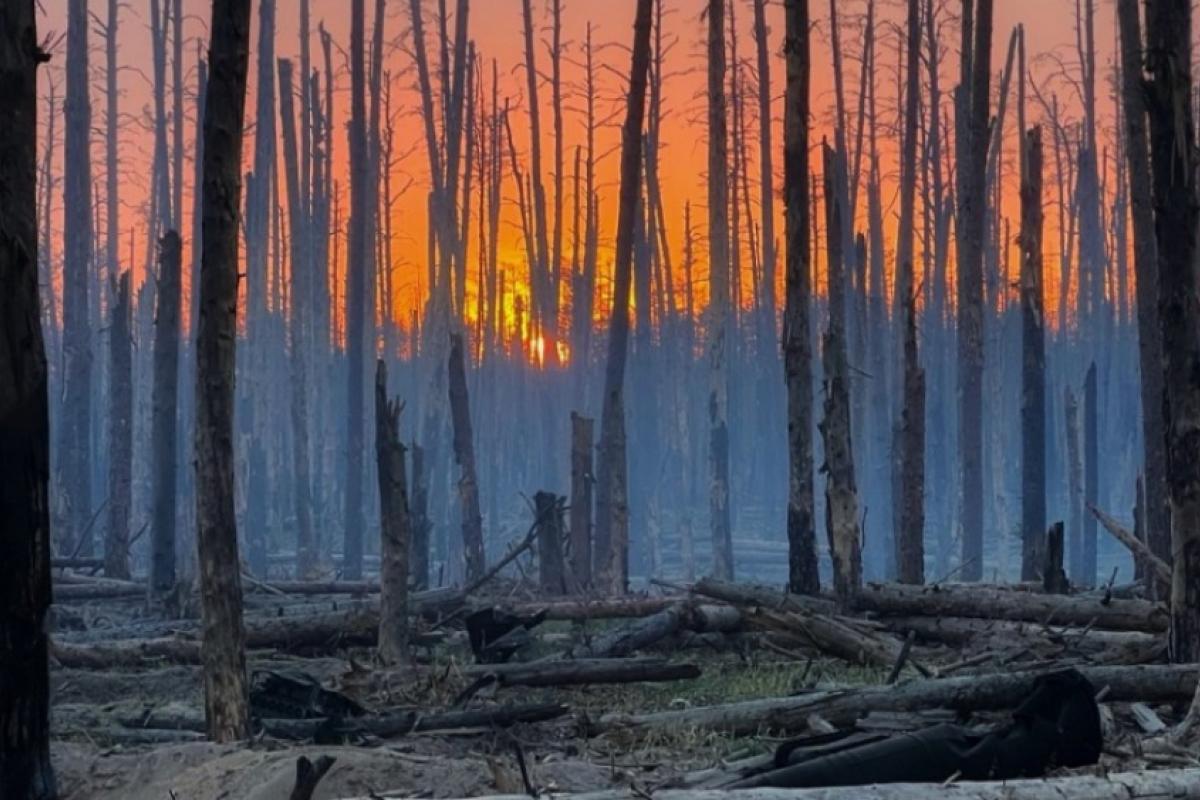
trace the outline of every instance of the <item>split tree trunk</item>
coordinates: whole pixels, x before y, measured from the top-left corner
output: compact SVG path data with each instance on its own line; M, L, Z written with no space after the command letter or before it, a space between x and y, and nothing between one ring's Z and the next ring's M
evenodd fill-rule
M208 735L224 743L249 736L248 701L240 567L234 499L233 425L240 195L240 178L250 31L250 0L213 0L208 85L204 131L202 246L199 329L197 339L196 425L197 523L203 616L204 675Z
M730 308L729 231L727 217L728 202L727 131L725 92L726 55L725 40L725 0L708 0L708 135L709 278L710 294L708 319L709 391L707 403L710 429L709 454L709 507L712 548L712 573L715 577L729 579L733 576L733 554L729 499L729 443L728 424L729 366L727 360Z
M789 548L789 591L811 595L819 592L815 526L812 428L813 424L812 349L809 327L811 292L808 127L810 78L809 20L807 0L788 0L785 5L786 21L787 87L784 140L784 191L786 210L786 258L785 303L782 344L787 395L787 415L789 482L787 513L787 532Z
M48 372L43 341L38 275L38 234L36 177L37 139L37 66L49 58L39 49L34 0L14 0L0 4L0 102L7 118L0 128L0 208L4 209L4 223L0 228L0 453L0 519L4 519L5 533L0 543L0 795L15 800L51 800L57 795L49 748L49 697L47 615L51 601L50 557Z
M627 587L628 549L627 459L625 442L623 388L628 351L634 227L639 205L642 158L642 135L650 54L653 0L637 0L634 42L625 120L622 131L621 174L614 272L614 287L603 398L597 479L596 536L598 546L593 567L599 574L602 587L615 594L624 593Z
M181 241L177 232L172 230L165 233L159 244L159 270L154 349L153 418L152 425L153 493L151 583L152 590L159 594L169 593L175 586L176 577L177 432L178 368L180 328L181 278Z
M109 330L110 364L109 371L110 398L108 447L109 451L109 512L104 564L106 578L129 579L129 530L132 501L132 431L133 397L132 354L130 302L130 273L126 271L120 275L112 308Z
M1046 394L1042 243L1043 239L1042 176L1043 159L1040 128L1034 127L1025 134L1021 181L1021 258L1020 291L1022 322L1022 393L1021 416L1022 454L1022 580L1035 580L1042 566L1042 555L1039 547L1046 525L1046 475L1045 418Z
M399 420L402 405L397 401L389 401L387 393L387 372L384 360L379 359L376 366L375 387L376 450L381 519L380 578L381 592L378 646L381 658L394 664L408 657L408 616L409 546L411 538L411 519L409 511L405 465L405 448L400 439Z
M449 400L453 423L453 443L455 459L461 470L458 486L461 507L463 544L466 561L466 578L468 583L478 580L482 575L486 565L482 528L482 519L476 470L470 405L466 380L464 348L462 334L455 333L450 336L449 377Z

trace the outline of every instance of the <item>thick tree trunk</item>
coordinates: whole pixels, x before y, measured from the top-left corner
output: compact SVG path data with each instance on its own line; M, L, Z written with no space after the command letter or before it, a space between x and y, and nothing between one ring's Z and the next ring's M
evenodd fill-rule
M1047 532L1044 547L1044 556L1040 571L1044 590L1051 594L1067 594L1071 588L1064 569L1065 544L1064 537L1064 524L1060 521L1051 526Z
M380 618L378 646L381 657L387 662L396 663L408 657L409 622L408 617L409 549L411 538L411 518L409 509L404 445L400 442L399 419L402 406L398 401L389 401L387 391L387 372L385 363L381 358L376 365L375 387L376 450L381 519Z
M454 436L453 441L455 459L461 470L458 485L462 523L462 538L466 562L466 577L468 582L476 581L483 574L486 564L482 528L482 521L475 458L472 424L466 377L464 347L462 334L452 334L448 369L449 381L449 402L452 416Z
M89 557L94 552L89 524L93 513L91 493L91 445L92 343L89 294L91 283L93 251L92 179L90 155L91 116L88 41L89 19L86 0L70 0L68 7L64 171L63 177L64 197L63 327L64 331L63 403L59 433L59 489L66 503L66 529L61 544L66 551Z
M127 270L121 274L112 308L109 329L110 364L109 371L109 429L108 433L109 481L108 525L105 548L104 571L108 578L129 579L129 530L132 501L132 445L133 388L130 295L130 276Z
M49 752L49 684L47 664L47 614L51 601L49 485L49 432L47 364L43 341L38 274L38 234L36 178L37 142L37 65L49 58L39 49L34 0L15 0L0 5L0 102L7 118L0 128L0 208L4 209L4 224L0 226L0 453L0 519L4 519L5 533L0 539L0 726L0 795L15 800L52 800L58 795Z
M1046 526L1046 434L1045 430L1046 394L1042 243L1043 237L1041 128L1034 127L1024 134L1021 185L1021 259L1020 292L1022 323L1022 392L1021 415L1022 459L1022 580L1035 580L1043 564L1039 546Z
M812 421L812 345L809 328L811 293L808 127L810 64L808 0L787 0L785 50L787 57L787 91L784 139L784 191L786 210L786 257L785 304L782 342L787 400L789 486L787 512L787 532L789 547L789 591L815 595L820 589L817 563L814 500Z
M592 580L592 489L594 478L592 473L593 453L593 420L572 411L571 485L570 516L571 567L577 589L589 586Z
M167 231L159 243L159 271L154 350L152 453L153 463L153 493L151 585L155 593L163 594L173 590L176 580L177 433L178 368L180 329L181 278L181 241L176 231Z
M213 0L208 86L204 132L202 255L197 363L196 408L197 530L201 579L206 715L209 736L218 741L245 739L249 734L248 706L240 565L234 506L233 423L239 229L240 179L250 28L250 0Z
M1139 361L1146 498L1146 537L1154 554L1168 562L1171 557L1170 509L1166 476L1166 434L1162 410L1164 406L1162 332L1159 319L1159 289L1158 260L1147 135L1146 107L1142 84L1143 66L1143 47L1138 0L1117 0L1117 14L1120 34L1121 92L1130 204L1133 227Z
M642 166L642 135L649 64L653 0L638 0L626 116L622 132L621 175L614 273L614 289L603 397L597 478L596 541L598 546L594 556L593 568L604 588L615 594L624 593L627 587L628 561L628 519L623 389L628 351L634 227L640 204L640 178Z
M538 574L541 594L551 597L566 594L565 564L563 557L563 515L559 497L551 492L539 491L534 498L537 532Z
M707 404L709 419L709 507L712 548L712 573L715 577L729 579L733 576L733 554L729 499L729 436L728 427L729 371L728 359L730 287L728 210L727 129L725 90L726 57L725 36L725 0L708 0L708 139L709 275L710 293L708 319L709 388Z

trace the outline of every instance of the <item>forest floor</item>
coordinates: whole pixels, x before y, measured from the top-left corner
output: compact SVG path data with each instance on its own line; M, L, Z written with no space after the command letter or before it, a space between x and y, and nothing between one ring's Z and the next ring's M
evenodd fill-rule
M700 676L667 681L569 686L477 685L488 668L477 665L458 613L432 623L426 620L414 664L398 668L380 665L370 644L334 641L318 646L262 648L249 653L250 673L301 676L374 715L557 705L563 709L551 719L423 731L378 736L366 729L334 738L280 736L261 729L249 743L217 745L204 741L202 731L203 687L200 665L152 651L80 667L58 641L101 650L134 625L150 626L143 643L163 640L141 598L94 600L59 617L75 630L58 632L52 674L53 755L62 799L73 800L294 800L298 758L333 757L333 766L312 792L314 800L509 795L619 791L628 797L648 797L659 789L720 787L744 765L767 763L789 735L843 732L896 735L952 720L968 726L994 725L1012 718L1012 708L955 701L953 712L938 703L857 711L847 723L836 709L830 725L823 709L860 690L872 691L895 679L897 695L918 684L1074 666L1107 669L1161 663L1162 649L1141 647L1159 635L1143 631L1102 633L1032 622L1028 630L991 632L983 619L979 636L948 645L927 630L916 646L878 620L854 621L858 633L903 651L891 668L884 663L856 663L806 633L789 638L780 627L784 614L766 609L770 625L750 624L751 612L743 604L741 629L722 633L675 631L635 649L639 657L699 669ZM1113 686L1097 686L1105 746L1097 765L1048 773L1059 776L1131 773L1154 767L1186 771L1200 767L1197 750L1162 742L1164 732L1184 717L1197 677L1156 674L1147 678L1146 703L1129 681L1113 672ZM754 729L727 730L683 713L678 724L623 726L621 719L643 719L656 712L689 712L751 700L785 704L808 696L823 704L798 725L769 715ZM641 618L542 622L512 661L553 663L575 647L647 622ZM250 603L248 621L263 616L286 620L292 606L349 609L345 597L283 598L282 594ZM1074 638L1101 637L1090 650ZM1107 608L1120 610L1123 600L1109 598ZM169 634L188 642L195 632Z

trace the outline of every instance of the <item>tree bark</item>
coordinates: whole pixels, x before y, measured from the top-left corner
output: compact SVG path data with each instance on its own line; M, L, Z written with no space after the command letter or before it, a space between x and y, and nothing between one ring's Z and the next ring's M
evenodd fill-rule
M1147 135L1146 105L1142 87L1143 49L1140 14L1137 0L1117 0L1117 15L1120 35L1121 91L1130 204L1133 227L1140 381L1146 498L1147 539L1154 554L1167 562L1171 557L1170 509L1166 476L1166 434L1162 409L1164 404L1162 333L1160 325L1158 260Z
M725 0L708 0L708 136L709 292L708 331L709 381L707 404L709 419L709 507L712 548L712 574L717 578L732 579L734 566L729 501L729 443L728 420L729 370L727 351L729 335L730 289L728 209L727 130L725 91L726 56L725 37Z
M110 400L108 441L109 459L109 510L104 566L105 575L110 578L129 579L129 530L132 501L132 445L133 388L130 295L130 277L128 271L120 274L109 329L110 365L109 372Z
M817 594L820 588L817 564L814 501L812 422L812 348L809 317L811 296L808 124L810 65L808 0L788 0L785 7L786 15L787 96L785 108L784 179L786 242L785 304L782 343L787 402L789 484L787 514L787 532L789 547L789 590L796 593Z
M623 388L628 351L634 227L640 204L640 179L642 164L642 135L649 64L653 0L637 0L634 41L625 119L622 131L621 174L614 272L614 288L603 396L597 479L596 540L593 569L601 575L599 583L613 594L624 593L627 587L628 563L628 518Z
M570 515L571 566L574 579L579 589L590 585L592 578L592 489L594 478L592 472L593 450L593 420L572 411L571 488Z
M400 442L399 419L402 407L399 401L389 401L387 393L387 372L384 360L379 359L376 366L375 389L376 445L378 482L380 495L381 535L379 653L386 662L395 663L408 657L408 617L409 545L411 538L411 526L405 469L405 446Z
M1089 364L1085 379L1084 390L1085 403L1084 418L1085 506L1098 503L1099 481L1099 433L1098 429L1099 399L1096 363ZM1097 523L1094 515L1083 515L1082 574L1075 577L1076 582L1084 586L1095 586L1097 581L1097 542L1098 536Z
M174 588L176 580L177 427L178 373L181 289L181 241L176 231L167 231L159 243L159 259L160 271L156 296L158 302L155 325L152 442L153 474L153 495L151 585L155 593L166 594Z
M1043 564L1041 570L1044 590L1048 593L1063 595L1068 593L1070 585L1063 567L1064 563L1064 524L1060 521L1051 526L1046 535Z
M249 728L240 564L234 506L233 421L237 294L240 179L250 28L250 0L213 0L209 62L211 71L207 92L204 131L202 255L199 330L197 340L197 416L196 425L197 521L202 601L206 715L209 737L224 742L247 738Z
M1040 127L1035 127L1026 132L1023 150L1021 184L1021 264L1020 289L1022 328L1022 392L1021 415L1022 457L1022 580L1034 580L1043 563L1039 546L1046 524L1046 435L1045 431L1046 397L1043 273L1042 148Z
M52 800L58 795L49 752L49 684L47 664L47 614L51 601L49 485L49 425L48 372L43 340L38 274L38 230L36 176L37 144L37 66L49 58L39 49L34 0L17 0L0 5L0 101L7 117L0 129L0 208L4 209L4 223L0 228L0 453L0 519L4 519L5 535L0 538L0 710L0 795L15 800Z
M539 491L534 498L535 512L537 516L536 524L538 528L538 571L541 593L546 596L558 596L566 593L565 566L563 556L563 526L562 511L559 497L551 492Z
M1070 574L1077 582L1082 582L1083 524L1083 473L1079 437L1078 404L1074 394L1068 386L1064 394L1064 406L1068 484L1068 494L1067 503L1069 514L1069 552Z
M478 485L476 469L472 425L465 369L465 359L462 335L457 333L450 336L451 344L449 362L449 400L453 423L454 437L453 442L455 458L461 470L458 486L462 520L462 536L466 561L466 576L469 583L481 577L486 566Z

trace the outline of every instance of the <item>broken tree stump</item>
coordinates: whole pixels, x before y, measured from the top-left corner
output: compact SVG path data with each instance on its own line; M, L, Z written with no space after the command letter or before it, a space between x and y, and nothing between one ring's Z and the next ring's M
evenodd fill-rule
M1065 595L1069 592L1070 586L1064 567L1064 545L1065 525L1060 521L1053 524L1046 533L1045 546L1042 554L1044 558L1042 569L1043 586L1046 593L1051 594Z
M538 491L534 497L537 531L538 572L540 588L543 595L554 597L566 594L565 568L563 550L563 508L559 497L552 492Z

